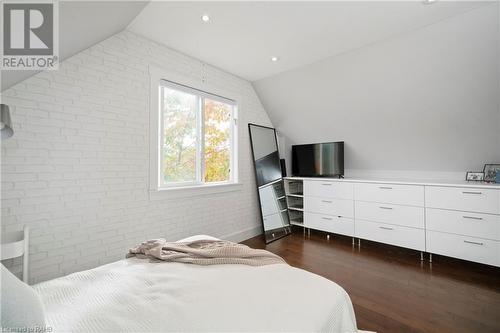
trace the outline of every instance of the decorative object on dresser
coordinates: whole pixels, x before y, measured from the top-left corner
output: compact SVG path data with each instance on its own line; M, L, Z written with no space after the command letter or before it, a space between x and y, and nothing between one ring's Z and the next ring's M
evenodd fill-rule
M321 230L329 233L347 235L358 239L358 246L363 239L413 249L421 252L421 260L424 252L429 253L429 260L432 261L432 253L496 266L500 266L500 186L495 184L458 182L429 182L385 180L287 177L285 181L285 189L290 210L291 224L304 227L304 233L309 229Z
M484 180L488 182L495 182L497 173L500 173L500 163L495 163L497 164L485 164L484 167L483 171L484 173Z
M282 177L286 177L287 176L286 165L286 160L284 159L280 159L281 170L282 172Z
M483 181L484 179L484 172L478 172L468 171L466 174L466 180L469 181Z

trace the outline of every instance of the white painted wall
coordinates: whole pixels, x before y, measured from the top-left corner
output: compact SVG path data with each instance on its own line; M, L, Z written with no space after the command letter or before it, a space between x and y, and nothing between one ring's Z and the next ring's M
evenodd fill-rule
M427 27L346 53L296 70L290 71L255 82L254 86L278 131L288 138L287 144L345 140L346 169L350 175L383 174L388 170L398 170L398 176L421 171L427 176L439 173L457 172L453 176L464 177L467 170L481 170L485 162L500 162L499 95L499 17L498 4L492 4L445 20Z
M123 258L129 247L145 239L163 237L172 240L195 234L207 234L241 240L261 233L261 228L247 124L250 122L270 126L270 121L250 83L129 32L124 31L64 61L58 71L43 72L3 92L1 102L10 105L15 135L2 143L2 231L20 230L25 224L32 228L30 254L31 282L36 282L93 267ZM150 200L148 191L149 171L149 65L161 67L201 82L202 78L212 85L219 86L242 98L239 105L239 176L243 185L240 191L201 196L179 198L173 193L161 200ZM21 270L15 263L11 263L15 272Z
M500 4L498 5L497 6L497 29L498 33L497 38L497 46L498 47L497 51L500 59ZM498 118L498 131L500 134L500 84L499 82L498 89L498 97L499 95L498 106L499 111ZM498 79L500 83L500 60L499 58L499 62L497 70L498 70ZM499 133L498 143L498 147L500 147L500 135Z

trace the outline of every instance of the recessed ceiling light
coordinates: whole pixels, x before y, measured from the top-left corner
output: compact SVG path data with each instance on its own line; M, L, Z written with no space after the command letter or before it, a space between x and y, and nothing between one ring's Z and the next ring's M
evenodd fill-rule
M275 56L273 56L272 58L271 56L271 61L274 62L275 62L279 61L279 57Z
M432 4L438 1L436 0L423 0L422 3L427 5Z
M209 15L205 14L201 16L201 20L204 22L209 22L210 20L210 19Z

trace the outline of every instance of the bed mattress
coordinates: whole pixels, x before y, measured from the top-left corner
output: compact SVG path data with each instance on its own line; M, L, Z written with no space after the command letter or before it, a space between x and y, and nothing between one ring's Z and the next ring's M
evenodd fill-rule
M243 265L224 265L202 266L178 263L152 262L146 259L129 258L93 269L76 273L35 285L34 289L40 294L45 308L47 324L56 332L344 332L357 332L355 318L350 298L340 286L320 276L283 264L254 267Z

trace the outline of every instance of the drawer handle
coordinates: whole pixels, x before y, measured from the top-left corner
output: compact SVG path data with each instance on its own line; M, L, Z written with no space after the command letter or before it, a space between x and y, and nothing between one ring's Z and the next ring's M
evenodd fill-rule
M395 230L393 228L380 226L379 228L381 229L388 230Z
M322 200L322 202L327 203L332 203L332 201L328 200Z
M485 244L481 242L476 242L464 240L464 243L472 244L477 245L483 246Z
M390 207L381 206L378 208L387 210L391 210L394 208Z
M323 186L332 186L332 184L330 183L322 183Z
M334 220L332 218L322 217L322 219L332 221L330 220Z
M379 189L394 189L392 187L388 187L382 186L383 187L379 187Z
M466 191L461 192L464 194L472 194L481 195L482 193L483 192L478 192Z
M479 220L483 220L483 218L479 217L467 216L463 216L464 219L468 219Z

